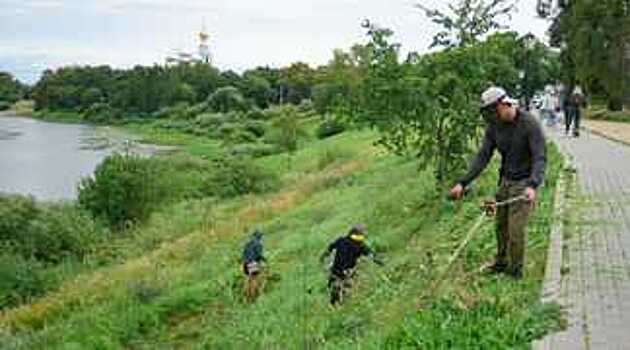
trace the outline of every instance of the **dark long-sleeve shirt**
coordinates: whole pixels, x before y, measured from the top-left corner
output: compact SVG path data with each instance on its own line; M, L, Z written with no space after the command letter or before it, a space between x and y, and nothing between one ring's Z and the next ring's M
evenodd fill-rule
M263 255L263 246L261 240L256 238L252 238L244 247L242 255L242 259L244 263L257 262L266 261Z
M355 241L348 236L344 236L339 238L329 246L324 255L325 256L329 255L335 249L335 255L333 264L331 269L333 273L343 277L348 269L349 270L355 267L358 259L362 256L371 256L372 252L365 243Z
M516 119L510 123L494 121L487 125L483 139L481 148L473 160L466 175L459 182L465 187L478 176L487 165L496 148L501 155L500 178L517 181L526 180L528 186L536 188L543 183L546 164L546 149L544 133L539 123L531 114L519 110Z

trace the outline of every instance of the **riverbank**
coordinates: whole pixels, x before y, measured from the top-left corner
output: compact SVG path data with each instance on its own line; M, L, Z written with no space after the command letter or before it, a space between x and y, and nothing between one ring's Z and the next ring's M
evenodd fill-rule
M160 209L150 220L107 248L100 249L95 255L117 257L106 265L70 279L44 297L0 315L0 322L8 332L3 341L27 349L60 348L68 342L92 349L107 343L110 347L169 348L189 348L204 344L209 348L274 347L298 347L305 342L304 323L311 329L307 342L335 347L353 346L399 348L413 343L431 349L447 342L458 348L528 347L528 343L556 325L558 314L555 307L538 303L545 263L553 199L553 188L559 172L559 154L550 145L547 185L541 189L539 206L531 220L525 281L516 283L507 278L483 275L479 269L494 253L493 227L489 220L447 277L450 282L434 293L430 288L474 219L479 216L478 202L493 192L496 181L496 162L477 183L476 190L465 202L453 204L436 195L436 184L430 171L418 173L415 161L383 153L372 145L377 136L373 132L352 131L324 140L312 140L294 153L291 169L286 166L286 153L260 158L257 162L283 176L282 187L270 193L219 200L208 198L189 200ZM365 222L370 229L370 243L387 262L383 269L361 262L355 286L341 309L328 309L324 276L316 260L326 246L353 222ZM267 288L254 305L240 302L241 276L237 260L241 246L252 227L263 228L270 267ZM256 333L262 324L267 337L247 336ZM348 339L348 327L361 327ZM470 332L478 332L484 336L470 337ZM444 319L449 319L449 328L443 328Z

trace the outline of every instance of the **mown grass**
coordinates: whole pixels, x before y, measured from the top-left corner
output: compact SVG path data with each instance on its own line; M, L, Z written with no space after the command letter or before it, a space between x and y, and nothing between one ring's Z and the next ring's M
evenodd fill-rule
M305 145L293 157L291 170L285 171L286 153L256 160L263 166L284 171L284 188L277 193L239 198L224 202L205 200L189 201L157 212L148 224L113 250L121 263L87 273L40 300L0 315L0 347L24 349L216 349L369 348L529 348L529 342L559 324L558 307L540 304L539 297L552 212L553 190L561 165L559 153L551 146L547 184L540 192L540 202L530 222L525 280L517 283L506 277L489 277L480 272L480 267L493 257L495 246L492 220L488 220L438 288L432 288L446 262L480 212L478 205L481 198L492 195L497 174L490 169L477 183L475 192L464 202L449 203L428 170L419 174L415 161L388 155L371 146L374 136L373 132L351 132ZM387 263L382 269L366 261L361 263L353 290L342 308L334 310L327 305L326 270L316 261L326 245L357 221L368 224L371 244ZM248 230L259 226L267 233L265 241L269 263L265 293L253 304L242 303L240 293L242 278L237 260Z

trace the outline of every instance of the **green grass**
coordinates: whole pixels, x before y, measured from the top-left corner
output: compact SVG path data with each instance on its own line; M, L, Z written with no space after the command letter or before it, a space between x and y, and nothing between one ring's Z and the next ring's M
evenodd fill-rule
M551 146L547 183L540 193L540 203L530 222L525 280L517 283L505 277L490 277L480 273L478 268L493 257L495 246L492 220L488 220L438 290L431 288L446 262L478 215L480 199L493 194L496 177L496 164L478 181L475 192L463 202L453 203L444 200L445 189L438 188L429 170L419 173L415 161L388 155L370 145L377 135L368 131L345 133L326 140L304 142L293 157L288 171L285 153L256 160L260 165L283 172L284 188L277 193L245 197L219 202L207 199L191 200L162 209L132 236L116 241L116 246L96 254L96 261L111 253L108 266L89 271L39 301L0 315L0 348L35 349L279 349L308 348L339 349L424 348L529 348L529 342L559 324L559 310L553 305L540 305L539 298L552 213L553 191L561 166L560 154ZM367 223L371 243L387 263L381 268L364 260L360 265L356 282L344 306L334 311L327 305L326 271L316 260L328 243L357 222ZM263 227L269 264L268 282L263 295L254 304L244 304L239 296L242 280L238 258L248 230L254 227ZM198 138L155 134L153 140L175 139L186 151L203 157L213 151Z

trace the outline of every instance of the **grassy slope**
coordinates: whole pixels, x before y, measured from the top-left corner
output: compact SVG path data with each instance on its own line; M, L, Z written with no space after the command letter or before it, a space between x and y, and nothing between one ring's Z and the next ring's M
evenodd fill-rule
M441 348L527 348L529 341L555 323L556 309L538 304L551 214L552 193L560 164L558 154L550 148L550 166L547 187L541 192L541 201L530 225L526 279L519 284L505 278L482 276L478 268L494 254L493 224L489 220L438 290L432 288L435 278L478 214L479 197L492 194L495 171L487 171L470 200L454 205L442 199L429 172L418 173L413 161L382 154L370 145L376 135L369 132L352 132L324 141L317 141L295 154L292 170L284 175L286 185L279 193L218 203L201 200L183 203L156 214L149 224L113 250L122 263L82 275L41 300L0 315L5 334L0 333L0 345L29 349L142 349L201 348L216 349L321 347L326 348L399 348L404 347ZM370 240L386 261L384 269L367 262L361 264L353 292L342 309L334 311L328 307L325 285L326 273L316 260L326 244L356 222L365 222L371 231ZM268 232L266 243L271 270L264 295L254 305L240 302L241 277L237 259L247 230L256 225ZM286 166L285 154L259 160L263 166L277 169Z

